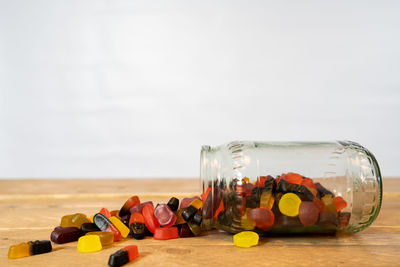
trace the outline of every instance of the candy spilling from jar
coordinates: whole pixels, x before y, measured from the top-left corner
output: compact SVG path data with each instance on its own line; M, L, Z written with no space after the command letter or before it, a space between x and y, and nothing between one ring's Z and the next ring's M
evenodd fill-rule
M235 179L228 185L224 184L209 186L206 195L203 212L204 224L233 233L238 233L246 230L250 230L260 233L331 233L348 226L351 213L342 211L348 205L341 196L336 196L322 185L296 173L287 173L275 178L271 176L260 176L255 183L249 183L249 178Z

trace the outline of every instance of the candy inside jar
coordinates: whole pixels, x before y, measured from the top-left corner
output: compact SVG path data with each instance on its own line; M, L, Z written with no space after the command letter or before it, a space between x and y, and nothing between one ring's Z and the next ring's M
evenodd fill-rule
M369 151L357 144L349 142L303 143L270 143L248 142L234 142L215 148L203 147L201 158L201 176L203 183L203 229L217 228L232 233L238 233L245 230L265 234L324 233L345 232L352 233L360 231L372 223L378 214L381 204L382 184L378 165L374 157Z

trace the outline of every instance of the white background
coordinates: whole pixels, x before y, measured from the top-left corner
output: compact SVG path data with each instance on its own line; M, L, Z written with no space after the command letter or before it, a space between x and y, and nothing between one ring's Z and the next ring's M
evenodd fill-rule
M218 145L235 139L254 140L324 140L347 139L357 141L371 150L380 163L383 176L400 176L400 1L248 1L81 1L20 1L0 0L0 178L165 177L193 177L199 175L199 153L202 144Z

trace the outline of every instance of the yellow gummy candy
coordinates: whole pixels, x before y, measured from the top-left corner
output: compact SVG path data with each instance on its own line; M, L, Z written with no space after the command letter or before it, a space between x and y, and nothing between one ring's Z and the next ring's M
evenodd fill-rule
M77 250L84 253L100 251L102 249L102 245L100 239L101 238L97 235L87 235L80 237L78 240Z
M8 258L13 259L19 258L26 257L31 255L30 248L31 247L30 244L26 243L21 243L19 244L10 246L8 254Z
M67 215L63 216L61 220L60 226L64 228L67 227L73 227L80 228L83 223L88 223L90 222L87 218L85 214L79 213L74 213L76 214Z
M253 230L255 227L256 223L249 218L247 214L248 211L252 209L248 208L247 207L246 212L241 218L241 225L242 229L247 230Z
M235 246L242 247L246 247L246 248L258 245L259 237L257 233L250 231L243 231L233 236L233 241Z
M114 216L113 216L109 218L109 219L116 228L121 232L121 236L124 238L126 238L130 232L130 229L124 224L118 218Z
M263 192L260 197L260 206L261 208L265 208L272 209L275 200L274 198L270 192Z
M336 214L337 212L336 205L334 203L333 199L331 195L325 195L325 196L321 198L322 203L323 201L324 206L323 211L328 212L330 212Z
M243 179L242 177L242 182L249 183L249 181L250 181L248 177L244 177Z
M301 200L296 194L292 193L285 193L281 198L279 202L279 209L281 213L287 216L294 217L298 215L301 202Z
M114 240L114 234L111 232L99 231L95 231L93 232L89 232L85 234L88 235L96 235L100 237L100 240L103 247L106 246L113 244Z
M193 200L190 204L191 205L197 209L201 209L203 206L203 202L201 200L197 199Z

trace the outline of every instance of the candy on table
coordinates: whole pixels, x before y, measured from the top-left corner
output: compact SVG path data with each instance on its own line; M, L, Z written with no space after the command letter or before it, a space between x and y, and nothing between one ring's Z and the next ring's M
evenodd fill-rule
M272 209L273 205L275 200L271 192L265 191L267 192L263 192L260 197L260 208L265 208Z
M84 253L96 252L101 250L102 248L102 244L99 236L97 235L87 235L80 237L78 241L77 248L78 251Z
M154 239L161 240L165 240L179 238L178 230L177 227L163 227L155 229L154 235Z
M202 221L202 216L201 212L197 212L194 216L192 220L193 222L200 226Z
M324 208L323 211L328 212L330 212L336 214L337 210L336 206L331 195L328 194L321 198L322 203L324 204Z
M238 247L242 247L246 248L258 245L259 239L259 237L257 233L250 231L244 231L234 235L233 238L234 245Z
M194 235L187 224L183 224L180 226L179 237L183 238L188 237L193 237Z
M348 225L350 220L351 214L350 212L340 212L339 217L340 226L343 227L349 226Z
M192 201L189 206L192 206L199 210L200 209L202 208L203 204L202 200L198 199L196 199Z
M130 210L131 215L132 214L137 212L140 213L141 213L144 206L148 204L149 204L154 207L153 202L151 201L146 201L148 202L144 202L132 207Z
M183 219L187 222L191 220L197 212L198 211L195 207L190 205L191 206L186 207L182 213L182 215Z
M315 224L318 220L319 216L319 212L317 208L314 203L315 202L307 201L302 201L299 208L299 219L304 226Z
M99 212L99 213L104 215L108 218L110 218L112 216L110 212L107 208L102 208Z
M243 177L242 179L242 183L249 183L250 181L251 180L247 177Z
M178 199L174 197L172 197L168 202L167 204L170 208L172 211L176 211L178 209L179 205L179 199Z
M144 238L146 235L146 228L145 223L138 222L134 222L130 224L130 232L133 238L140 240L140 239L144 239Z
M76 213L74 214L66 215L62 217L60 225L62 227L73 227L80 228L83 223L85 223L90 222L85 214L80 213Z
M91 215L89 218L89 222L93 223L93 218L95 214Z
M134 212L136 213L131 214L129 222L129 225L133 223L145 223L144 218L142 214L138 212Z
M91 223L84 223L82 224L80 229L83 235L84 235L89 232L100 231L100 229L95 225L97 224Z
M55 243L60 244L77 241L83 234L81 230L79 228L73 227L68 227L64 228L59 226L55 228L54 229L50 236L51 241Z
M8 254L8 258L13 259L15 259L30 256L31 254L31 245L27 243L21 243L19 244L10 246L9 249Z
M247 214L248 218L253 221L256 225L256 227L263 230L267 230L273 226L274 225L275 217L273 213L270 209L264 208L256 208L248 211Z
M102 214L98 213L94 216L94 222L98 228L102 231L112 232L114 235L114 242L115 242L119 241L121 237L121 233L120 232L111 222L107 217Z
M160 226L167 227L174 225L176 221L177 217L167 204L158 204L154 210L154 216L157 220L159 222Z
M114 216L119 216L118 213L119 215L119 210L114 210L110 211L110 213L111 216L109 217Z
M184 210L185 209L178 209L175 214L176 214L177 219L175 223L175 225L178 225L186 223L186 222L182 216L182 214Z
M132 215L128 214L120 218L118 216L114 216L121 220L122 223L129 228L129 226L130 216Z
M52 246L50 241L48 240L38 240L34 241L30 241L26 243L21 243L17 245L14 245L10 246L8 254L8 258L13 259L25 257L32 255L36 255L51 252L52 250Z
M31 241L27 243L30 245L31 250L31 254L34 255L40 254L47 253L52 251L52 246L50 240L38 240L34 241Z
M345 208L347 205L346 201L340 196L337 196L333 198L333 201L336 207L336 209L338 212Z
M120 210L119 215L121 217L125 215L130 213L130 209L135 206L141 203L138 196L132 196L126 201Z
M249 207L247 210L246 208L246 212L241 218L241 227L245 230L253 230L255 228L256 224L255 222L251 220L248 216L248 211L252 210Z
M187 222L187 225L193 234L196 236L200 235L201 231L201 227L193 222Z
M129 263L129 256L127 251L123 249L121 249L110 255L109 259L108 264L110 267L117 267L122 266L128 263Z
M148 204L147 204L143 207L142 212L142 214L144 218L146 227L150 232L154 234L155 229L160 227L159 223L155 217L154 216L154 209L152 205Z
M114 240L114 234L111 232L99 231L95 231L97 232L88 232L86 235L86 236L91 235L95 235L99 236L100 240L101 243L103 247L113 244Z
M125 264L130 262L139 257L139 254L138 249L136 245L131 245L125 247L110 255L108 263L109 266L113 267L117 267L125 265Z
M121 234L122 237L125 238L129 235L130 231L128 227L120 220L117 217L113 216L108 219L111 221L111 222L118 230Z
M280 199L278 206L281 213L287 216L289 216L293 217L298 215L300 206L301 200L296 194L292 193L285 193Z
M179 206L180 209L184 209L190 205L195 199L201 200L200 197L196 196L189 198L183 198L180 204L180 208Z

